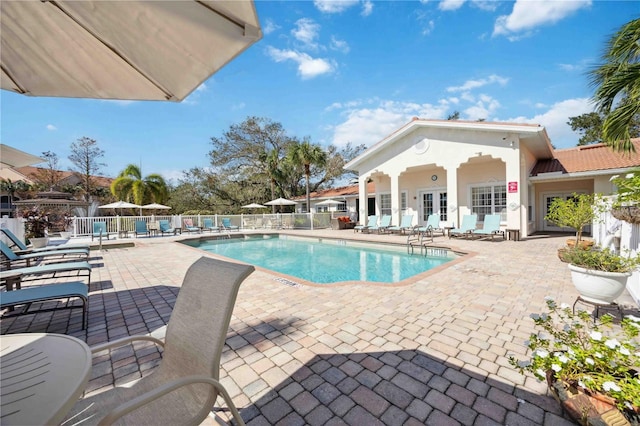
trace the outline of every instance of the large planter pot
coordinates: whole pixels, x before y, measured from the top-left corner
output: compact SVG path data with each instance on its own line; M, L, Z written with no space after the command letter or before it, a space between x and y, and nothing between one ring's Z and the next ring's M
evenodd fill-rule
M634 224L640 224L640 206L634 205L632 206L621 206L616 208L611 211L612 216L618 219Z
M49 237L39 237L37 238L31 238L29 239L31 244L34 248L42 248L47 246L49 241Z
M625 289L628 277L632 274L629 272L625 273L615 272L607 272L587 269L570 264L568 266L571 271L572 281L577 290L583 299L590 302L601 304L609 304L613 303L615 299L621 295Z

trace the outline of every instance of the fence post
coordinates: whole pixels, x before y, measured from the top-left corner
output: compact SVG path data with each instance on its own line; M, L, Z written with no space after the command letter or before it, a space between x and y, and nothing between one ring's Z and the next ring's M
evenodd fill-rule
M314 229L313 218L313 212L309 212L308 215L309 215L310 223L310 229L312 230Z
M76 237L77 237L77 217L75 216L74 215L72 223L73 231L73 236Z

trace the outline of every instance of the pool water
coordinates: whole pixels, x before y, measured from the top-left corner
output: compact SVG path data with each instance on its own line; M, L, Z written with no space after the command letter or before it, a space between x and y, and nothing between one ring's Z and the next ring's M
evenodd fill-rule
M384 248L379 245L339 240L283 236L263 236L240 239L184 241L186 244L206 251L316 283L325 284L347 281L366 281L384 283L396 283L439 266L456 258L455 254L446 250L436 250L434 255L407 254L404 247L392 247Z

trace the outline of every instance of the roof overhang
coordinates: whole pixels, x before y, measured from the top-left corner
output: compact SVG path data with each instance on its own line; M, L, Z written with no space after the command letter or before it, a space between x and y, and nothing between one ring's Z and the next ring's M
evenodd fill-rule
M572 180L588 178L599 176L615 174L623 174L635 169L633 166L628 168L607 169L578 172L569 173L555 172L544 173L529 177L529 181L533 183L550 182L564 180Z
M44 162L44 159L28 153L9 146L4 144L0 144L0 168L16 168Z

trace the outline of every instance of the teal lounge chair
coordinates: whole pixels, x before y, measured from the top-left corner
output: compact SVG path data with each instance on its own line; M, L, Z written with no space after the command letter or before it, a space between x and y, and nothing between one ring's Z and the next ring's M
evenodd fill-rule
M460 227L461 228L451 229L449 233L449 239L453 236L459 237L460 236L464 236L466 239L476 228L477 214L467 215L463 216L462 223Z
M71 256L75 258L81 258L85 261L89 255L89 249L74 249L45 251L41 251L34 253L29 253L18 255L6 244L0 240L0 251L10 264L16 262L25 262L27 267L31 266L31 261L34 260L36 261L45 259L50 260L52 259L57 260L63 259L66 261L70 261L73 259L67 259L66 256Z
M436 213L437 214L432 214L428 216L426 225L418 228L418 232L430 232L432 237L437 233L441 233L443 237L445 235L445 231L440 225L440 215Z
M476 236L482 237L486 237L490 236L492 241L495 235L502 234L503 239L505 239L504 231L501 231L500 227L501 215L499 214L495 214L491 215L484 215L483 229L473 230L470 235L472 238Z
M222 221L222 226L224 230L228 230L228 231L232 230L239 231L239 227L231 224L231 219L229 218L223 218Z
M368 232L373 231L377 231L377 233L381 233L386 231L387 229L391 224L392 216L390 215L383 215L380 221L380 224L371 227L367 227L364 231Z
M64 244L56 246L49 246L41 248L31 248L27 246L12 232L6 228L0 228L0 231L8 238L12 245L11 247L14 252L19 255L22 254L39 252L40 251L53 251L57 250L78 249L85 249L89 250L89 245L85 244Z
M94 238L104 238L109 239L109 234L107 231L107 226L106 222L94 222L93 225L93 232L91 236L93 241Z
M150 232L145 221L141 220L136 220L135 223L135 235L136 239L139 234L150 236Z
M214 219L208 218L204 218L203 221L203 230L207 230L211 232L216 231L216 232L220 232L220 227L214 225L213 220Z
M162 236L165 233L176 235L178 231L178 229L171 227L169 220L159 220L159 230Z
M90 285L91 265L85 261L70 261L72 262L56 263L11 269L2 269L0 272L0 282L5 282L9 290L13 283L17 283L17 288L20 288L20 283L22 282L73 276L74 277L82 277L86 276L88 279L87 285Z
M184 225L184 229L188 231L189 233L193 232L197 233L201 233L201 228L193 224L193 220L191 219L184 219L183 221Z
M412 227L413 217L413 215L403 215L399 226L391 226L387 228L387 231L391 233L396 232L400 232L402 235L403 233L411 231Z
M376 215L368 216L368 220L366 225L356 225L354 228L354 233L359 231L362 232L366 229L377 226L377 219L378 219Z

